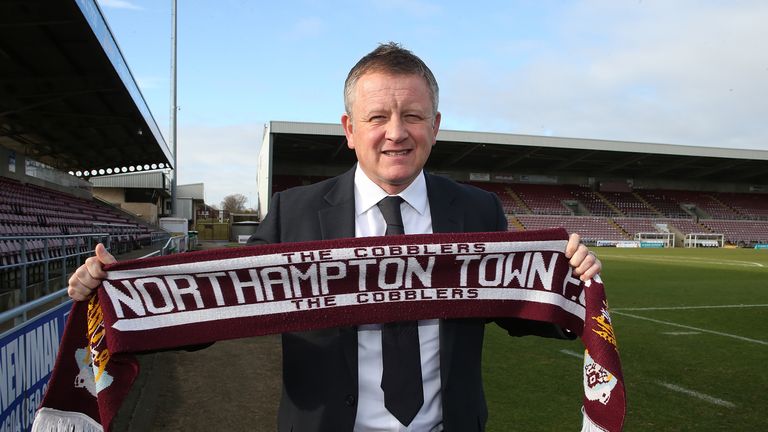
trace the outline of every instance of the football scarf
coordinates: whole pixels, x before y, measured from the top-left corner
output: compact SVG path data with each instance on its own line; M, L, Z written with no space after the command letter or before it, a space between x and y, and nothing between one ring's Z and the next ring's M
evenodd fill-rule
M621 431L625 412L625 394L620 362L603 286L598 277L585 284L573 276L564 252L568 236L564 229L542 231L442 234L356 238L211 250L122 262L107 266L108 277L90 301L74 303L49 386L34 423L33 431L107 431L139 371L134 353L208 343L214 341L287 332L405 320L513 317L553 323L580 336L585 346L583 411L585 431Z

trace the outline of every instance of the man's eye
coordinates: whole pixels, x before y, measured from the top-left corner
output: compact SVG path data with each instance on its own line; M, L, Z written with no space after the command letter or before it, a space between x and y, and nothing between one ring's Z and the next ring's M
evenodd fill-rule
M424 121L424 117L420 115L414 114L408 114L406 115L405 116L405 121L409 123L419 123Z

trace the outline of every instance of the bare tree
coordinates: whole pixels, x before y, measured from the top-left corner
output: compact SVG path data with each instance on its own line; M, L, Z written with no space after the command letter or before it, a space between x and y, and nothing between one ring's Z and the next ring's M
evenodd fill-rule
M241 194L231 194L224 197L221 203L222 210L227 211L231 213L240 213L244 212L246 208L245 205L247 201L247 197Z

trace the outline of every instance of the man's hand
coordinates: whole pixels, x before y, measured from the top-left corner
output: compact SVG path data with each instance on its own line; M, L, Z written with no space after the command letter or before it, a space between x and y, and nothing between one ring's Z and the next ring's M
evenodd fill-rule
M579 277L581 281L587 281L599 273L602 266L600 261L593 252L589 251L588 248L580 243L580 236L574 233L570 235L568 243L566 247L565 256L570 259L569 262L570 266L574 268L574 274Z
M100 242L95 248L95 256L87 258L84 264L79 267L72 275L69 280L68 287L68 293L69 297L76 301L82 301L88 299L92 294L94 289L100 285L102 280L106 278L107 274L103 269L104 264L116 263L116 259L111 255Z

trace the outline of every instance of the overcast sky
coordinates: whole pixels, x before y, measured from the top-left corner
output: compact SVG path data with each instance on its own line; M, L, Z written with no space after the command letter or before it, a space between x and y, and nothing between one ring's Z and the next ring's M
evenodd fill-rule
M179 184L205 182L206 201L217 206L225 195L237 192L249 197L248 206L255 206L257 156L265 122L279 120L337 123L343 111L342 86L349 68L378 43L393 40L414 51L431 66L441 87L442 129L559 136L768 150L768 1L708 0L478 1L377 0L337 1L178 0L178 115ZM170 106L170 46L171 0L98 0L100 6L161 130L168 141Z

